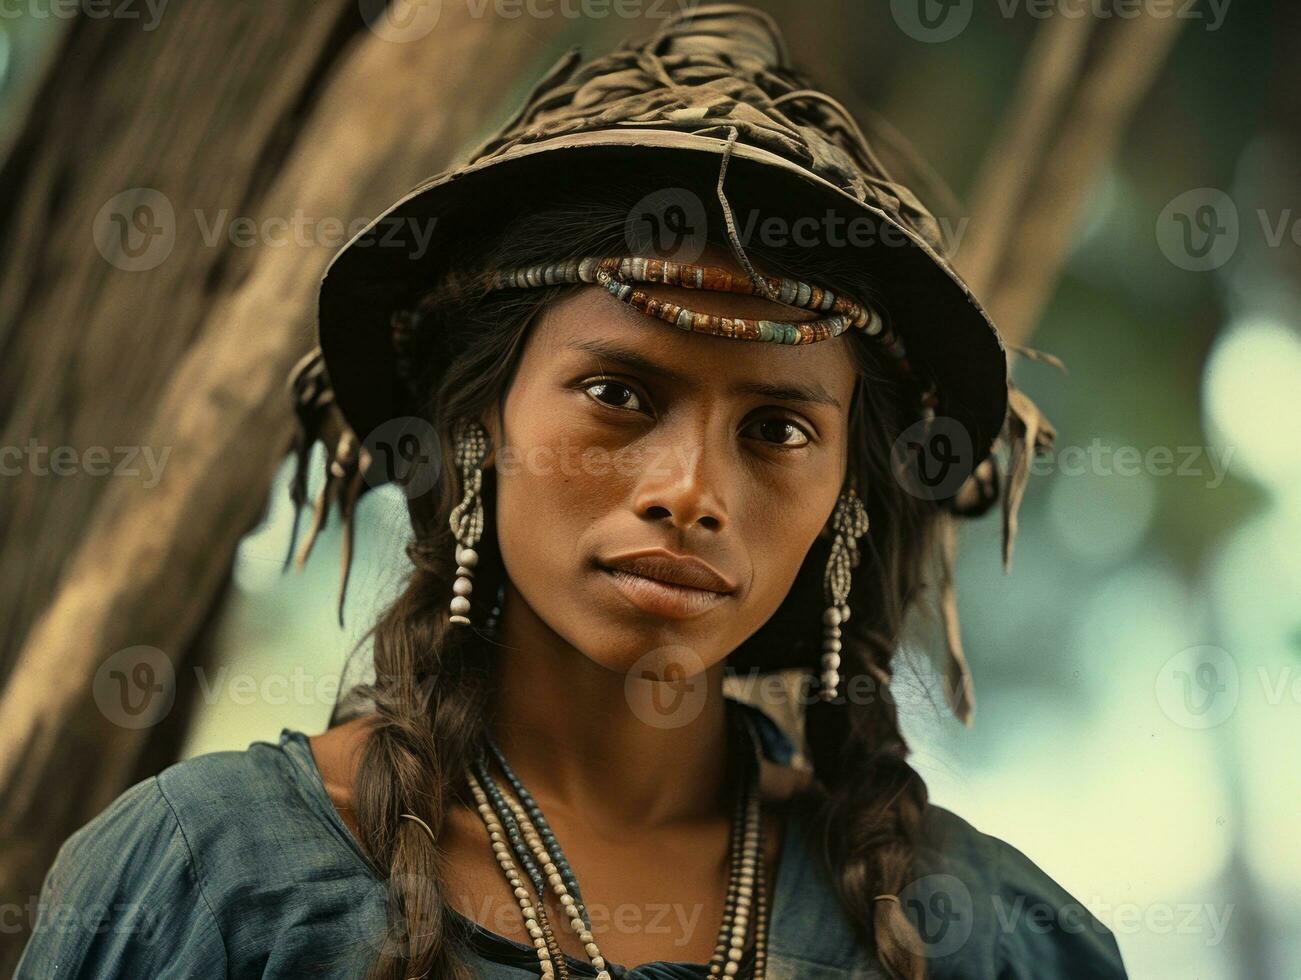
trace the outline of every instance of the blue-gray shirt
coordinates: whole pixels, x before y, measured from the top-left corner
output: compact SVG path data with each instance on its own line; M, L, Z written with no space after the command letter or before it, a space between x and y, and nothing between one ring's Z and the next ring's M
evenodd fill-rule
M257 742L244 751L214 753L180 763L134 786L64 844L42 890L38 921L15 976L21 980L61 978L239 978L364 977L386 928L386 883L376 878L324 789L305 735L286 729L276 744ZM927 812L927 843L918 853L915 883L903 891L903 907L923 938L931 978L1083 978L1102 980L1126 977L1113 934L1023 854L936 806ZM857 939L811 843L804 838L808 823L796 807L787 820L771 914L767 976L772 980L876 980L885 976L868 945ZM531 948L452 913L467 929L479 974L485 980L523 980L540 974ZM631 969L611 964L614 980L700 980L706 973L701 964L657 960ZM764 717L765 754L785 762L791 746ZM594 977L590 963L568 958L571 975Z

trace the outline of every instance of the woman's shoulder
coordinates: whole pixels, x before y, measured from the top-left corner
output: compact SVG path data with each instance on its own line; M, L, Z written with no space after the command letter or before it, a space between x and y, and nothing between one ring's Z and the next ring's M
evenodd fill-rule
M234 890L245 900L253 887L279 889L288 883L301 884L322 876L333 877L345 871L363 871L364 861L354 842L333 819L311 756L307 737L286 729L277 742L254 742L245 750L216 752L198 756L165 769L153 781L153 791L139 798L150 809L149 818L176 827L187 845L188 857L203 888L215 904L224 904Z
M157 778L152 778L132 786L99 815L65 841L43 884L32 936L16 971L16 978L158 975L171 950L185 949L189 968L209 962L220 976L225 974L226 952L216 920L193 881L187 841L159 789Z
M928 805L923 822L923 837L917 850L912 881L900 892L901 905L918 930L936 978L970 976L1081 978L1105 980L1127 976L1114 935L1089 909L1025 854L1002 838L981 832L957 814L940 806Z
M68 976L133 975L164 976L221 975L253 969L261 976L275 955L291 960L310 950L327 964L343 944L357 946L384 923L383 894L347 833L322 810L323 790L313 789L310 750L304 735L286 731L277 743L256 742L246 750L212 753L181 762L131 787L64 843L42 889L37 922L18 977Z
M297 867L320 851L325 858L359 857L354 846L330 821L306 735L286 729L276 743L256 741L243 750L216 752L198 756L167 768L156 777L158 795L186 833L198 857L274 864ZM302 841L306 848L294 848L294 841Z
M930 980L972 980L976 978L1076 980L1122 980L1127 976L1113 934L1065 889L1019 850L1000 838L982 832L948 809L928 804L910 872L896 892L898 904L915 929ZM818 855L823 852L816 828L824 825L817 794L802 795L793 811L802 832L789 838L794 847L790 864L779 873L779 915L769 940L773 956L795 975L839 976L865 980L883 975L869 940L865 942L839 899L833 872Z

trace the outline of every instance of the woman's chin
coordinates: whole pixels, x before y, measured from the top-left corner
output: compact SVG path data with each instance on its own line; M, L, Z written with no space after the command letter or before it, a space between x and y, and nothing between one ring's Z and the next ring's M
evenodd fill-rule
M643 638L642 642L617 647L583 651L588 659L607 670L625 677L631 682L639 680L676 682L703 674L712 661L697 646L678 638L665 636L660 638Z

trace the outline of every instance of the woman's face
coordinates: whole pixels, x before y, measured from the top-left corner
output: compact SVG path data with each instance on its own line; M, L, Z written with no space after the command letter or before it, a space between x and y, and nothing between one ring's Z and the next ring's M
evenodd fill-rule
M846 472L848 419L855 374L848 337L796 347L689 334L633 309L595 286L550 305L533 325L501 414L486 420L494 447L487 463L497 470L497 534L512 590L548 628L597 664L625 673L662 650L679 664L685 655L703 671L721 660L766 622L786 596L807 553L831 513ZM812 318L761 298L652 285L647 291L710 313L786 319ZM728 256L713 252L700 261L739 270ZM675 555L706 564L705 572L673 565ZM692 586L662 582L687 575Z

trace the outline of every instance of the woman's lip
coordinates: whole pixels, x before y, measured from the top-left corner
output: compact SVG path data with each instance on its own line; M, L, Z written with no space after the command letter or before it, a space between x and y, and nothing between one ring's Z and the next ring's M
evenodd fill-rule
M672 619L687 619L703 614L729 597L723 593L666 583L622 570L598 566L600 570L633 605L650 614Z
M651 548L627 554L597 559L600 565L671 585L732 595L737 589L732 582L702 559L686 554L678 554L662 548Z

